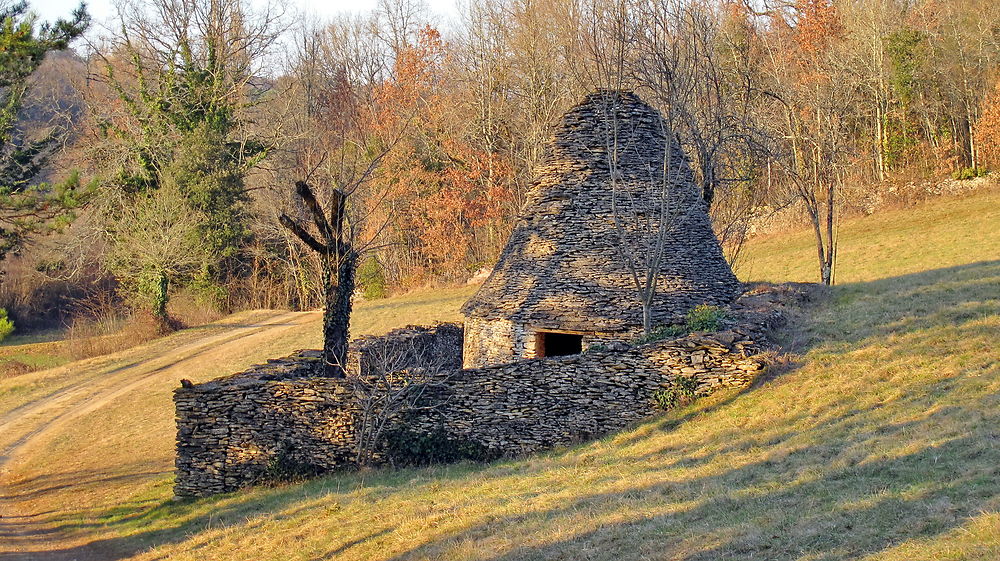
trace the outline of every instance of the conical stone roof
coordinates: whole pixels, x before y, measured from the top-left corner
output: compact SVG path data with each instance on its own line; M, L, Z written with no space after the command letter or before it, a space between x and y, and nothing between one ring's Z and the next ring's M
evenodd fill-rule
M660 113L632 93L602 90L591 94L565 114L539 168L515 228L491 275L461 310L468 318L503 319L537 328L591 332L633 331L642 325L641 299L626 260L631 258L641 276L647 273L646 261L657 254L655 241L661 238L661 262L652 314L654 325L678 322L689 309L703 303L726 304L742 291L722 253L684 155L676 140L672 141L669 160L664 160L667 136ZM662 222L664 235L656 235Z

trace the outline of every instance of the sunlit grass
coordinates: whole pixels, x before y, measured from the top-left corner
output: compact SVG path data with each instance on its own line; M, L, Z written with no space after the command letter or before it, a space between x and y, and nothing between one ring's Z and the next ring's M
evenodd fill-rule
M845 221L837 230L838 258L835 272L837 284L871 281L899 275L926 271L983 260L1000 259L1000 191L996 189L962 198L943 198L911 208L882 212L873 216ZM749 241L747 251L736 269L742 279L779 282L819 282L819 270L812 229L775 234Z
M48 489L29 503L78 541L101 540L101 547L135 559L405 560L646 559L776 559L827 560L994 559L1000 557L1000 228L997 194L987 193L847 222L841 227L840 285L803 322L781 336L796 343L796 354L770 378L747 392L726 391L602 440L503 462L338 474L301 484L255 489L213 498L177 502L170 499L173 426L169 393L177 379L152 379L149 386L85 416L32 453L40 462L19 464L14 494ZM354 333L378 332L401 324L454 318L470 288L358 305ZM811 280L814 267L808 232L760 240L748 249L759 280ZM290 350L319 344L315 321L266 340L257 338L240 353L213 355L191 365L191 379L206 379Z

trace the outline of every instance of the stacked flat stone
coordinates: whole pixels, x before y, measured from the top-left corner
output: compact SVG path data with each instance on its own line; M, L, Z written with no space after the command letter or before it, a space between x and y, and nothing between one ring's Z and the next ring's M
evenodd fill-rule
M562 330L597 336L601 339L614 338L615 334L633 334L643 324L639 293L624 258L635 260L640 277L649 269L643 264L656 253L653 247L662 223L665 235L652 312L653 325L678 323L688 310L702 303L721 305L731 302L742 290L723 255L678 139L666 129L661 115L632 92L604 91L593 93L565 114L533 183L518 222L491 275L462 309L467 318L466 367L473 367L530 357L532 333L538 330Z
M273 359L242 372L201 384L178 388L174 394L177 430L175 493L179 496L201 496L234 490L273 477L277 462L308 467L311 472L322 472L355 465L357 450L355 439L358 410L352 386L343 379L321 377L322 351L305 349L285 358ZM434 367L453 370L461 368L462 328L459 324L447 323L427 327L409 326L380 337L363 337L352 342L349 355L349 369L355 376L385 366L400 369Z
M405 348L422 348L405 367L419 368L425 360L454 366L433 370L434 383L422 399L422 407L397 419L400 428L411 434L438 435L456 443L470 444L492 456L515 456L612 432L655 412L654 391L677 386L679 377L696 381L695 394L704 396L724 387L746 387L765 367L772 347L765 335L784 320L785 308L801 302L803 290L787 286L755 289L735 302L724 330L636 346L618 344L572 356L518 362L473 369L459 369L461 329L454 325L434 328L410 328L381 337L370 337L355 345L355 353L384 348L398 349L401 341L407 341ZM178 432L175 493L180 496L201 496L230 491L270 479L280 463L308 467L311 474L356 466L358 427L364 423L352 377L337 379L316 376L319 351L308 351L252 368L242 373L174 391ZM384 461L394 460L389 454L378 456Z
M414 368L454 370L462 367L463 326L456 323L443 323L433 326L410 326L394 330L383 336L364 336L351 342L348 370L356 375L367 376L374 373L395 371Z

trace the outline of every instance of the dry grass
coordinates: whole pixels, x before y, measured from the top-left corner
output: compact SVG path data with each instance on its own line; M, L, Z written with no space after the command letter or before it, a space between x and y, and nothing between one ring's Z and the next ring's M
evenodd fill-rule
M132 348L165 335L167 331L162 324L149 315L138 314L110 324L83 319L75 321L68 329L66 338L62 346L63 353L74 360L78 360L110 354Z
M838 264L835 272L837 284L864 282L1000 257L1000 240L996 235L996 226L1000 218L1000 190L994 189L959 198L941 198L910 208L885 212L869 217L847 221L838 231ZM816 282L820 279L812 230L778 234L751 240L744 260L737 269L742 279L783 282Z
M41 515L36 521L69 537L62 545L94 541L107 558L205 560L580 559L774 559L829 560L1000 559L1000 370L996 349L1000 327L1000 203L995 192L847 222L841 229L841 281L826 305L788 336L804 346L779 375L750 391L722 393L600 441L491 465L462 464L410 470L345 473L298 485L259 489L196 501L170 501L172 412L168 397L176 377L153 377L145 388L121 396L41 441L16 466L12 493ZM319 341L315 321L208 353L178 368L201 380ZM463 289L427 299L426 294L362 305L357 312L357 335L415 321L430 311L447 320L470 291ZM762 240L750 248L755 278L766 280L810 280L814 264L808 233Z

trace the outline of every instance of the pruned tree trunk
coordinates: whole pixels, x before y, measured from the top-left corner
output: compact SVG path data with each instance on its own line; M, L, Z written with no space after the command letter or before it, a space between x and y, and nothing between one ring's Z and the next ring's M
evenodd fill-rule
M342 376L346 371L349 342L349 325L352 308L352 297L355 287L355 277L357 254L349 248L341 257L333 256L324 259L323 281L325 297L325 304L323 322L324 348L323 356L326 374L332 376Z
M285 214L280 215L279 222L309 247L321 255L323 267L322 278L324 293L323 346L324 374L331 377L342 377L346 375L350 317L352 309L351 299L355 288L355 272L359 255L351 242L351 232L345 226L347 212L346 195L343 191L333 190L329 217L323 209L307 184L301 181L296 183L296 192L309 212L321 238L316 238L297 222Z

